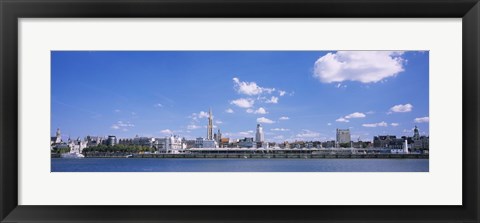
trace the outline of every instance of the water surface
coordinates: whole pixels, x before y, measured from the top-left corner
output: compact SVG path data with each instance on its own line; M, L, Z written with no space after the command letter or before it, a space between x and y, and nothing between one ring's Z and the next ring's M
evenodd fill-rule
M429 163L428 159L183 159L179 158L171 159L145 158L134 158L130 159L120 158L97 158L71 159L51 158L51 171L54 172L429 172Z

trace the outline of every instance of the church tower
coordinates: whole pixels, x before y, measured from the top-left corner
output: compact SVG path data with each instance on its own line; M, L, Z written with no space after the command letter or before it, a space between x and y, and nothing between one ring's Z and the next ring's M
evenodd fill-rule
M61 132L59 128L57 128L56 135L55 143L57 143L57 144L62 142L61 136Z
M420 137L418 128L416 127L418 126L415 126L414 131L413 139L415 140L419 140Z
M208 124L207 131L207 138L208 140L212 140L213 138L213 121L211 107L209 110Z

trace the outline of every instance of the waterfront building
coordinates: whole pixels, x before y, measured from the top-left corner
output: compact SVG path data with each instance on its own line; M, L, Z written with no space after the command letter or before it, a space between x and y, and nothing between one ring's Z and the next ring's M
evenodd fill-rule
M373 146L376 148L387 148L391 141L392 141L396 140L396 136L388 135L380 135L378 136L374 136L373 142Z
M155 143L156 139L152 137L140 137L137 135L131 142L132 145L136 145L149 147L153 147Z
M333 140L329 140L331 141L326 141L321 143L321 146L324 148L330 148L335 147L335 141Z
M215 140L211 139L205 139L201 137L197 138L196 137L195 144L195 148L217 148L217 144Z
M174 135L171 136L162 138L155 138L153 142L153 146L159 153L176 154L184 153L184 152L187 147L184 140L178 136Z
M240 139L238 142L238 147L243 148L253 148L255 144L254 145L254 140L253 138L245 137L244 139Z
M195 146L195 144L196 140L185 140L185 142L184 142L186 146L187 149L192 148L196 147Z
M213 140L213 121L212 112L210 108L209 110L208 124L207 129L207 140Z
M297 148L295 149L304 148L305 146L305 142L303 141L296 141L291 143L290 144L290 148Z
M198 137L197 139L196 137L195 144L194 148L203 148L203 144L204 138L200 137Z
M391 149L395 149L399 151L403 150L404 148L405 142L407 139L400 138L397 138L390 140L388 144L387 148Z
M85 139L85 140L87 143L87 147L91 147L101 145L99 144L103 144L104 140L104 138L103 137L95 136L87 136Z
M106 144L109 146L113 146L117 144L117 141L116 136L110 135L109 135L107 139Z
M75 139L77 140L71 140L69 139L67 144L70 149L70 153L78 153L78 154L82 153L83 149L87 148L87 141L82 140L79 138Z
M372 147L372 143L369 141L360 141L360 140L356 142L352 142L352 147L355 148L368 148Z
M346 144L350 145L351 140L350 129L336 129L336 137L337 147L339 147Z
M230 139L228 138L221 138L220 141L219 147L221 148L225 148L229 147Z
M118 142L118 144L123 145L134 145L133 143L133 139L119 139Z
M203 147L201 148L217 148L218 146L217 147L217 143L216 141L212 139L213 140L205 139L207 140L203 140Z

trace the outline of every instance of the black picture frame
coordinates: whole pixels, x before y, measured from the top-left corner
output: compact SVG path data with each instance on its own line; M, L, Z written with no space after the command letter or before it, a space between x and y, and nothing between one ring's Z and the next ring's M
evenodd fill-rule
M480 187L479 182L479 104L480 6L477 0L284 0L145 0L141 1L131 0L110 1L106 0L0 0L0 34L1 38L0 67L0 110L0 216L1 222L187 222L200 222L479 222ZM18 18L74 18L76 17L89 18L176 17L200 17L223 18L234 17L277 18L284 17L291 18L300 17L305 18L318 17L349 18L462 18L463 70L462 78L463 138L463 205L459 206L272 206L28 206L18 205L18 121Z

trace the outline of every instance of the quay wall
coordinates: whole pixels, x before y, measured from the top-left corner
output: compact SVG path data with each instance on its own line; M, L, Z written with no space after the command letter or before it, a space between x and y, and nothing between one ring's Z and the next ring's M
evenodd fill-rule
M129 158L181 158L204 159L226 159L230 158L235 159L241 159L245 158L252 159L428 159L430 155L426 154L136 154ZM126 158L125 156L105 155L99 156L91 155L87 155L86 158Z
M187 159L260 159L428 159L428 154L223 154L205 153L203 154L134 154L128 158L152 158ZM100 154L88 154L84 154L86 158L127 158L126 154L110 154L106 153ZM60 154L51 154L51 158L60 158Z

